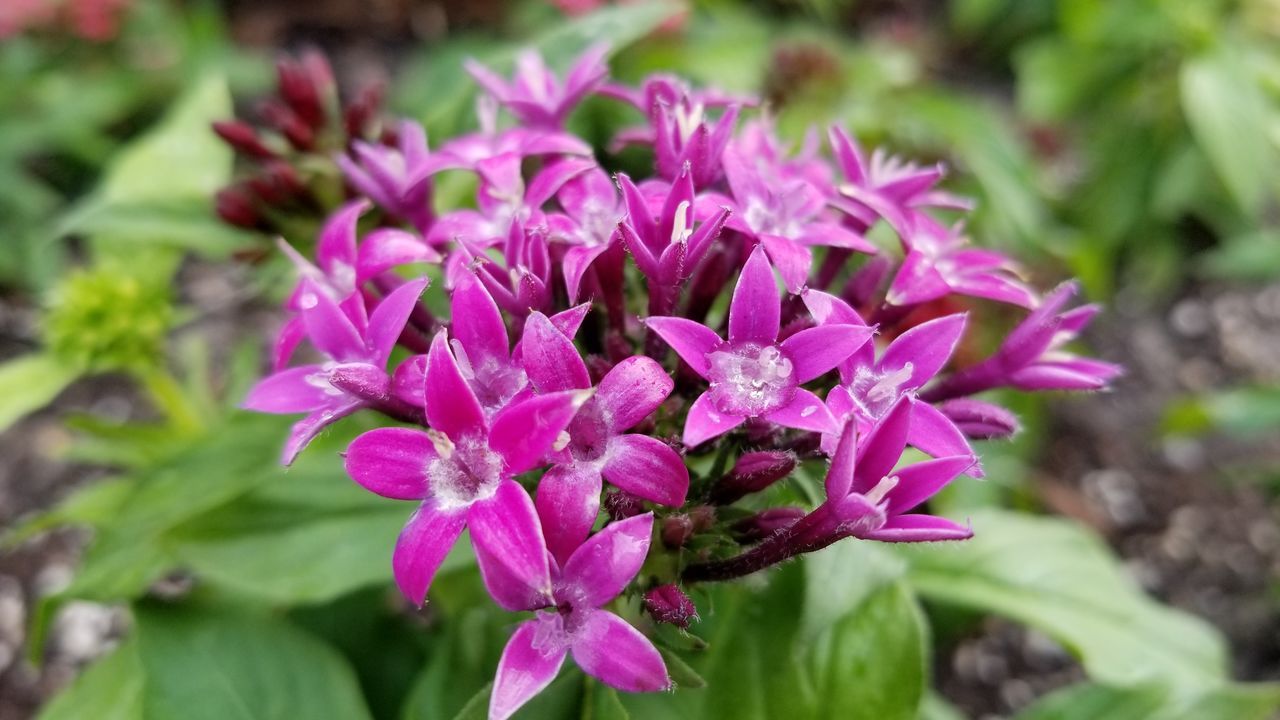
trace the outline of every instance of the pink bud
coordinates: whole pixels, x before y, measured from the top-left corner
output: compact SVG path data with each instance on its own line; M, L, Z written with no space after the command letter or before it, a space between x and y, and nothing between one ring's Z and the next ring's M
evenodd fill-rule
M219 121L212 124L213 131L239 153L262 159L267 159L277 157L275 153L264 145L253 127L242 121Z
M779 507L765 510L736 523L731 527L741 541L749 543L761 541L792 525L807 513L803 508L795 507Z
M653 589L645 594L643 602L645 609L657 622L671 624L684 629L688 628L691 620L699 620L697 610L691 599L675 585L667 584Z
M612 519L616 521L623 520L641 514L644 510L643 502L639 498L624 491L617 490L608 493L604 496L603 506Z
M749 494L762 491L777 481L789 475L797 466L797 457L793 452L781 450L746 452L737 461L731 471L717 481L711 492L711 500L718 505L730 504Z
M234 226L250 229L258 229L262 219L249 192L242 186L232 186L219 191L215 198L215 209L218 216L225 222Z

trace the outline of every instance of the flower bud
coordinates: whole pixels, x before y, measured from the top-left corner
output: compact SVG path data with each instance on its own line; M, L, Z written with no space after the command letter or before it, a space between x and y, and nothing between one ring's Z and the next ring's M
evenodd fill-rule
M382 105L383 88L381 83L372 83L366 85L358 91L354 100L346 106L343 116L344 127L348 136L353 139L364 138L369 131L369 127L377 116Z
M212 124L213 131L236 151L249 156L262 159L275 158L276 154L265 145L258 136L257 131L247 123L240 121L219 121Z
M291 58L283 57L277 63L277 72L280 95L302 122L312 128L320 128L324 122L324 114L321 89L316 86L313 75L302 63Z
M643 602L645 609L657 622L671 624L684 629L688 629L691 620L699 620L695 605L689 597L675 585L667 584L653 589L645 594Z
M691 509L688 514L695 534L707 531L716 523L716 513L713 507L706 505L700 505Z
M248 229L255 229L259 227L262 219L249 192L242 186L231 186L219 191L215 198L215 210L218 216L225 222L231 225Z
M768 509L734 524L731 529L740 541L747 543L754 543L765 539L790 526L807 514L803 508L797 507L778 507Z
M671 549L682 547L694 535L694 521L687 515L682 514L668 517L663 522L661 529L661 539L665 546Z
M606 494L603 503L605 510L614 521L623 520L641 514L644 510L643 503L639 498L624 491L616 490Z
M296 150L304 152L314 149L315 139L315 133L313 129L307 126L291 108L277 101L266 101L261 107L261 113L268 122L283 134L290 144Z
M782 450L771 450L743 453L729 472L717 481L711 492L711 502L720 505L731 504L746 495L762 491L775 482L789 475L797 466L797 457L793 452Z
M1020 430L1020 424L1014 414L1005 408L991 403L969 398L959 398L943 402L937 407L943 414L953 421L964 434L973 439L988 439L1007 438Z
M344 363L330 370L329 382L332 386L353 396L374 403L383 401L390 396L391 380L383 370L368 363Z

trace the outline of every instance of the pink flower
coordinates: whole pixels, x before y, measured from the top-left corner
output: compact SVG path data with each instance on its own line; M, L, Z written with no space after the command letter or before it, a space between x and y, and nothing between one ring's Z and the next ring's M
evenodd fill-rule
M465 69L491 96L510 111L524 127L536 129L562 130L568 116L577 105L603 82L609 71L603 60L609 50L607 44L598 44L591 47L575 61L562 83L546 66L540 54L535 50L526 50L517 57L515 74L509 82L481 64L469 59Z
M679 317L649 317L646 325L668 343L691 368L710 383L710 388L692 403L684 429L684 443L690 448L729 431L751 418L759 418L787 427L816 432L834 432L836 421L820 398L799 386L835 368L871 337L871 328L849 324L829 324L803 330L779 342L781 297L771 267L761 247L757 246L743 269L730 304L728 341L704 325Z
M543 604L531 603L525 609L547 608L519 626L505 648L495 676L489 711L489 720L505 720L553 681L566 657L570 655L583 671L612 687L629 692L651 692L665 690L672 684L661 656L652 642L626 621L602 607L620 594L638 573L648 553L654 515L647 513L611 524L576 548L564 563L562 571L553 563L554 586L553 597ZM526 595L537 596L541 588L529 588Z

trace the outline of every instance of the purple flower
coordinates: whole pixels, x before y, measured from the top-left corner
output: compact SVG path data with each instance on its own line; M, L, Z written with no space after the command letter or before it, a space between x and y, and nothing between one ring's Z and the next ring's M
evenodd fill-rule
M818 397L799 386L831 370L866 342L873 333L869 327L847 324L827 324L803 330L778 343L781 298L771 267L762 248L757 246L743 269L730 304L727 341L704 325L679 317L649 317L646 325L668 343L693 370L710 382L710 389L695 400L687 416L683 439L690 448L729 431L751 418L761 418L783 426L815 432L834 432L836 420Z
M460 239L458 251L454 255L449 277L455 284L458 277L474 273L502 308L516 317L521 317L534 309L549 309L552 298L552 268L545 225L527 226L518 220L512 220L501 253L506 263L497 261L484 248Z
M505 322L496 302L477 273L463 270L456 279L451 302L451 346L462 374L487 416L491 416L509 404L527 386L527 377L521 365L513 359Z
M627 218L619 227L622 239L639 269L653 283L664 288L673 288L691 276L707 253L729 216L729 208L724 208L712 218L695 226L694 208L695 192L690 168L686 166L672 184L661 204L661 212L656 216L652 213L650 200L625 174L618 177L627 211Z
M680 455L655 437L624 432L651 415L670 393L675 383L653 359L637 356L620 361L602 379L592 398L583 406L569 426L560 461L544 475L537 490L537 504L547 542L554 555L562 562L587 536L599 512L602 478L638 498L673 507L683 505L689 486L689 473ZM571 341L541 313L532 313L526 324L522 343L523 365L533 388L541 394L591 388L588 370Z
M877 249L860 235L822 217L828 201L818 189L803 179L779 177L779 173L766 173L749 157L729 149L723 156L723 168L733 195L733 215L726 221L729 227L758 240L781 275L789 291L798 293L808 279L812 264L812 246L829 246L871 254Z
M907 398L913 408L909 444L934 457L967 455L976 459L976 455L963 434L949 418L932 405L916 398L916 392L932 380L948 363L965 331L967 314L954 314L922 323L899 336L887 345L877 361L874 343L865 343L839 366L841 384L831 390L827 398L827 406L836 418L853 417L859 432L866 432L903 398ZM862 324L861 318L842 300L818 291L806 291L802 296L811 313L821 323ZM831 454L839 438L833 433L823 437L823 450ZM976 477L983 477L977 462L969 471Z
M512 478L538 466L591 392L572 391L535 396L506 406L489 420L450 349L444 330L434 337L427 359L426 418L431 429L381 428L362 434L349 445L345 460L346 470L361 486L387 498L421 501L397 541L393 557L394 576L402 592L416 605L423 604L433 576L465 526L469 530L484 583L494 600L505 609L520 610L553 604L550 566L539 521L528 493Z
M307 413L306 418L294 424L280 461L287 466L324 427L378 401L390 402L389 380L385 367L391 352L427 284L427 278L405 283L381 301L366 322L354 323L338 304L312 280L304 278L297 296L301 326L315 348L329 357L326 362L280 370L260 381L249 393L243 404L246 409L275 414ZM369 389L385 383L380 396L370 396L371 391L355 395L334 384L335 374L364 377L360 384ZM359 316L363 321L363 304L358 304Z
M515 74L510 82L474 60L467 60L466 70L491 96L510 111L524 127L536 129L561 130L573 108L602 83L608 74L604 59L608 51L607 44L596 44L577 59L562 84L556 76L548 70L540 54L534 50L523 51L517 58Z
M966 455L938 458L895 469L907 444L914 412L911 402L904 397L868 433L860 436L854 423L848 423L842 432L825 483L827 501L799 524L804 526L793 542L802 547L822 546L846 536L890 542L911 542L965 539L972 536L971 529L941 517L909 512L927 500L974 463L974 457Z
M900 226L896 226L907 254L890 285L886 298L890 305L909 306L941 298L952 293L990 299L1029 308L1035 307L1037 303L1035 292L1018 278L1019 267L1002 253L971 247L960 223L948 228L922 212L907 211Z
M618 225L626 216L627 210L618 193L617 187L604 171L596 167L587 170L566 181L560 188L557 199L564 212L546 216L552 237L569 245L561 261L568 295L571 303L578 300L583 279L587 272L599 258L610 250L618 247ZM623 257L621 253L613 253L608 271L609 278L616 278L615 294L621 295L621 277Z
M982 362L958 372L936 387L926 392L925 396L934 401L966 396L1001 386L1009 386L1024 390L1101 390L1124 371L1118 365L1076 355L1064 349L1066 345L1075 340L1100 309L1097 305L1087 305L1061 312L1078 290L1078 284L1068 281L1057 288L1009 334L995 354Z
M489 720L505 720L552 682L569 654L583 671L610 686L628 692L650 692L668 689L672 684L659 651L648 638L617 615L601 608L622 592L639 571L648 553L653 523L652 513L648 513L610 524L574 551L555 578L553 600L541 604L531 603L525 609L551 608L539 611L534 618L521 624L505 647L496 673L489 709ZM541 589L531 587L526 594L534 597Z
M420 233L427 234L434 219L431 204L431 176L436 170L429 151L425 130L417 123L404 119L397 128L397 147L393 148L358 140L353 141L350 155L337 155L336 161L351 186L391 215L408 222Z
M875 150L869 161L858 143L836 125L829 129L829 138L837 162L847 181L837 188L844 201L837 204L865 228L873 225L878 217L883 217L895 230L906 227L905 215L912 209L930 207L968 211L972 206L970 201L933 189L946 172L941 164L924 168L891 156L879 149Z

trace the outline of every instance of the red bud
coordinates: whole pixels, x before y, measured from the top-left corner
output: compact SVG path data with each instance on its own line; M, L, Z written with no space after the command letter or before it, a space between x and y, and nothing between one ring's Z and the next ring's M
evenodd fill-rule
M669 584L652 589L645 594L643 602L645 608L657 622L672 624L684 629L688 628L691 620L699 620L697 610L691 599L675 585Z

